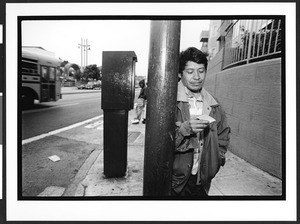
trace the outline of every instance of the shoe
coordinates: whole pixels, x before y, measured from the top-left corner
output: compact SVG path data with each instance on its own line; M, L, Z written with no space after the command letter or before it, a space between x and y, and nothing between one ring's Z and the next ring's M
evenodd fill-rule
M143 119L142 122L144 125L146 123L146 119Z
M135 119L131 121L133 125L134 124L138 124L139 122L139 120L137 119Z

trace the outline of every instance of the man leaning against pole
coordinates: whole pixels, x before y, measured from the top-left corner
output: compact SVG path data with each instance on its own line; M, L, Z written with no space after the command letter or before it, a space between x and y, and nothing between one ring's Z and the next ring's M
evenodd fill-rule
M172 196L180 197L184 196L196 198L202 198L207 197L210 188L211 182L219 170L225 163L225 156L228 146L230 129L227 124L225 113L216 98L206 91L203 87L206 76L207 66L207 59L205 54L196 48L191 47L180 53L179 60L179 75L176 115L176 129L175 150L172 174Z

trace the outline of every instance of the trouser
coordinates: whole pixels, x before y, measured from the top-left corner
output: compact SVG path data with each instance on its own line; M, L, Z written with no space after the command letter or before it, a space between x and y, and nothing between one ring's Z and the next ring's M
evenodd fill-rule
M135 118L139 120L142 118L145 119L146 109L146 101L142 99L138 99L138 102L136 106L136 116ZM145 111L143 110L145 109ZM144 114L143 112L144 111Z
M142 114L142 119L146 119L146 108L147 100L144 101L144 106Z
M174 196L192 196L196 198L199 197L201 198L208 197L208 196L205 190L201 184L200 185L196 185L197 177L197 175L190 175L190 177L188 181L184 187L181 192L177 193L172 189L171 195Z

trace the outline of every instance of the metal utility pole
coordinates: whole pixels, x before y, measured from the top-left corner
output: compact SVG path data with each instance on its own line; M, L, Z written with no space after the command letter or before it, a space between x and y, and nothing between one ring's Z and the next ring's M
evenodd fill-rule
M89 65L88 64L88 50L90 50L90 45L88 43L88 39L86 39L86 46L85 44L86 50L86 62L85 66Z
M175 116L177 96L178 75L179 61L180 31L181 21L151 21L150 45L148 75L148 85L147 106L145 143L144 172L143 183L144 181L143 192L143 196L166 196L171 194L171 183L173 158L175 143Z
M81 37L81 42L82 43L78 44L78 48L82 49L81 50L81 67L83 67L83 40Z
M84 51L83 58L83 66L86 67L86 43L85 45L86 40L84 38L84 43L83 47L84 45L83 50Z
M90 50L90 45L88 45L88 39L82 39L81 37L81 44L78 44L78 48L81 48L81 67L86 67L88 63L88 50Z

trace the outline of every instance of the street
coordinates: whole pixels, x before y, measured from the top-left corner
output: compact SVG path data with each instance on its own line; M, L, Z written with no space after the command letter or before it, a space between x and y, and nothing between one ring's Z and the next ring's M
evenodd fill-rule
M64 191L70 184L81 167L93 152L97 154L101 149L101 139L98 138L100 130L93 128L86 128L82 127L72 129L71 133L66 131L60 134L50 135L35 141L30 141L22 145L22 196L36 196L42 193L48 187L59 187ZM87 93L63 95L63 99L56 102L37 104L32 109L23 111L22 116L22 140L27 140L33 137L37 136L90 119L96 117L101 117L102 112L101 107L101 93L96 92L94 93ZM60 160L55 162L49 159L50 156L58 156ZM89 138L83 139L87 136L94 136L92 142ZM90 126L98 121L91 120Z
M101 115L103 113L101 109L101 93L97 92L93 93L89 93L75 94L63 95L62 99L56 102L50 102L46 103L36 104L33 109L23 111L22 116L22 140L64 127Z

